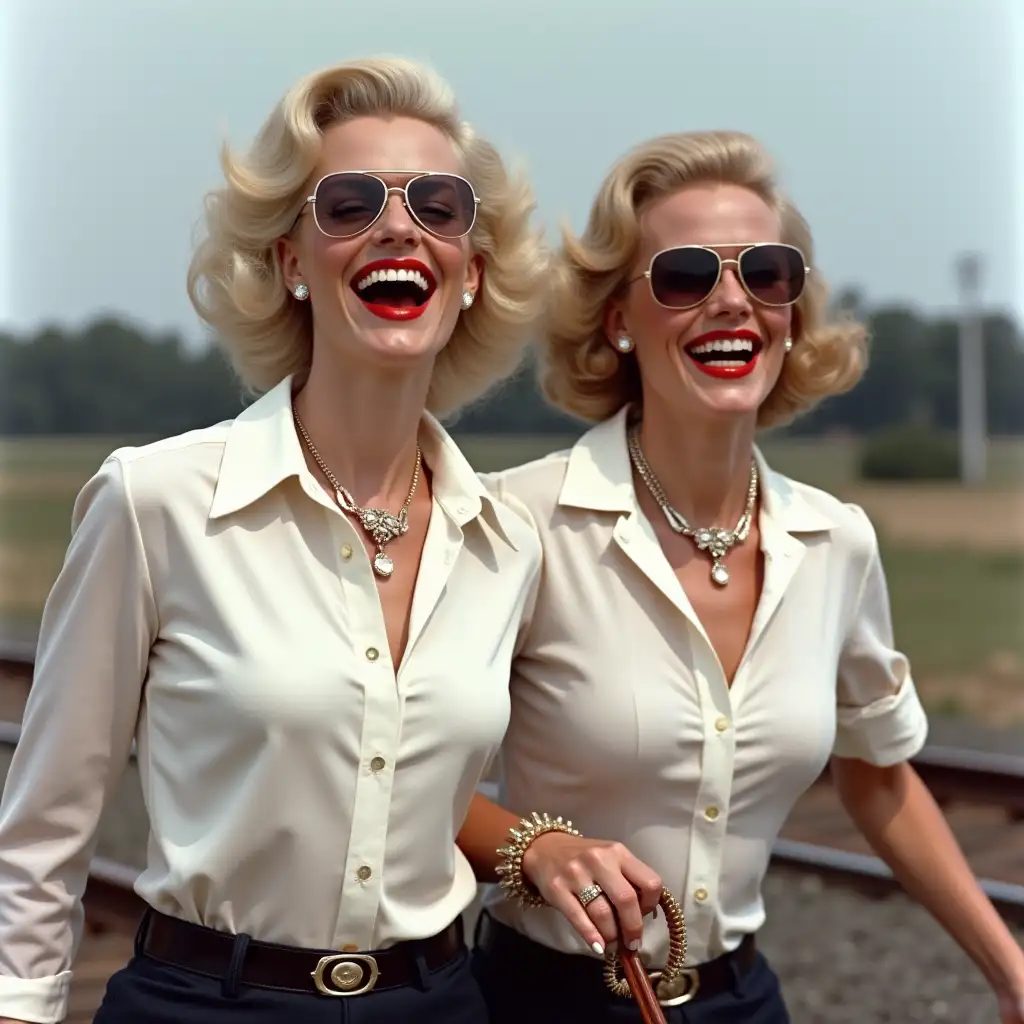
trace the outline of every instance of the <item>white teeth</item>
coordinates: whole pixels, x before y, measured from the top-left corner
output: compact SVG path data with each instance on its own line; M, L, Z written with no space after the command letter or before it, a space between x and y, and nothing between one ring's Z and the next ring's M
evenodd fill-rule
M702 363L705 366L725 368L740 368L744 367L748 364L741 360L709 360Z
M737 339L717 339L689 349L690 354L705 354L713 352L742 352L753 353L753 342L748 339Z
M358 281L356 286L359 291L381 281L409 281L414 283L425 292L431 290L424 275L416 270L394 269L374 270Z

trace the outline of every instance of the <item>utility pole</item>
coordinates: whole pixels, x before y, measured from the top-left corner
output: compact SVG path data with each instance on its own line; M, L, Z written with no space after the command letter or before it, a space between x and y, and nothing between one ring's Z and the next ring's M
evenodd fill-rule
M981 271L981 259L975 254L966 254L957 259L956 268L960 301L959 344L959 438L961 483L966 486L978 486L984 484L987 473L987 421L984 352L981 311L979 298Z

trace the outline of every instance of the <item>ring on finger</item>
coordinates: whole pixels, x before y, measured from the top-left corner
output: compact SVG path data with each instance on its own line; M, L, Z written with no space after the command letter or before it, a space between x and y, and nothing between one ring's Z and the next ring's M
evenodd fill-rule
M580 890L578 894L578 898L581 904L585 907L602 895L603 891L599 884L594 883L587 886Z

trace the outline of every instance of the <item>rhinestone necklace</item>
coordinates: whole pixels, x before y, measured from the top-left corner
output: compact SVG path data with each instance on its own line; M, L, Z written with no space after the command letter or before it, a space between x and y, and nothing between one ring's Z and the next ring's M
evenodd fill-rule
M713 560L710 575L713 582L723 587L730 581L730 575L722 560L732 547L746 540L750 530L757 497L759 480L756 462L752 461L745 509L733 531L717 527L691 527L687 521L669 502L662 486L648 464L640 448L637 431L635 427L628 434L628 448L631 460L637 472L660 507L672 529L678 533L691 538L699 550L708 551Z
M417 444L415 466L410 490L404 504L396 516L385 509L359 507L354 501L351 494L337 479L322 459L293 407L293 418L302 439L311 456L335 491L335 499L342 510L357 517L363 529L375 542L377 549L372 561L374 571L381 577L389 577L394 569L394 561L385 551L386 545L408 531L408 514L418 483L422 461L421 450Z

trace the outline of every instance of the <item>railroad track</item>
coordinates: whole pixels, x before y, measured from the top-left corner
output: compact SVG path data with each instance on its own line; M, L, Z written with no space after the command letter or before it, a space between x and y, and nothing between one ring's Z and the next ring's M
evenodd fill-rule
M1008 921L1024 927L1024 757L929 745L913 760L917 771L945 811L989 898ZM884 898L902 890L885 864L872 854L840 806L826 771L798 804L773 848L773 868L815 875L873 898ZM94 859L84 899L88 934L79 958L85 965L82 984L76 963L76 993L69 1021L92 1019L78 1014L93 1012L101 996L103 979L130 955L130 939L144 907L133 886L139 871L110 860ZM0 715L11 715L24 700L31 678L31 661L0 649ZM0 721L0 745L15 745L21 732L17 720ZM483 782L481 791L493 796L496 786Z

